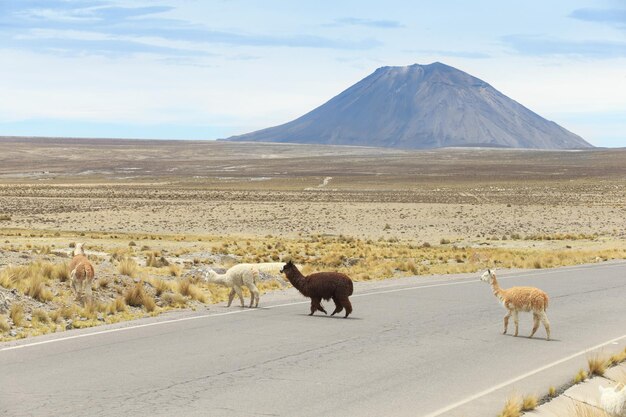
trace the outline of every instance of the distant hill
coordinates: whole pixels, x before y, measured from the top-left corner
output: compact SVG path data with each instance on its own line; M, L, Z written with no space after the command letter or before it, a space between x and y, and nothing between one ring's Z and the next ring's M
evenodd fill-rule
M485 82L453 67L438 62L428 65L414 65L402 67L382 67L329 101L301 117L285 124L225 139L231 141L277 142L368 146L402 148L432 148L454 146L471 146L549 149L587 148L593 146L579 136L542 117L501 93Z

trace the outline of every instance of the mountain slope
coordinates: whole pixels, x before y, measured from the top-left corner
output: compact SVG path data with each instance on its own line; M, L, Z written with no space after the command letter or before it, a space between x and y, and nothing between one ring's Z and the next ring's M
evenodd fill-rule
M383 67L346 90L326 103L297 119L285 124L226 139L233 141L285 142L406 148L431 148L451 146L485 146L548 149L583 148L592 146L580 137L545 119L504 95L485 82L466 73L441 63L435 63L428 65L414 65L403 67Z

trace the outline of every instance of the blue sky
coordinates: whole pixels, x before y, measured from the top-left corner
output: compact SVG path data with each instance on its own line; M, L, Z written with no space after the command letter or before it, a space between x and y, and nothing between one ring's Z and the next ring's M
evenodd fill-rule
M441 61L477 76L530 109L580 135L596 146L626 146L626 1L531 0L523 2L443 0L439 2L386 0L305 1L181 0L150 1L74 0L0 0L0 135L214 139L283 123L299 116L321 104L381 66Z

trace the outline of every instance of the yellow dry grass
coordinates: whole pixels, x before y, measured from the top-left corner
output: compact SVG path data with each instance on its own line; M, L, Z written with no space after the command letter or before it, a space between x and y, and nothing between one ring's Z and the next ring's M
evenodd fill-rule
M13 322L14 326L19 327L25 326L25 322L24 309L22 305L18 303L13 303L10 308L9 315L11 319Z
M174 291L176 286L175 282L169 281L164 280L159 278L151 278L153 277L147 279L147 282L154 287L156 296L160 296L164 293L170 291Z
M539 399L534 395L527 395L522 398L521 405L522 411L529 411L534 410L537 406L539 402Z
M624 349L624 350L613 355L609 358L608 363L609 361L609 366L612 366L620 363L626 361L626 349Z
M185 307L187 304L187 298L179 293L166 293L160 298L166 306L173 307Z
M0 315L0 332L8 332L11 328L11 327L8 322L7 316L5 315Z
M588 378L588 374L587 373L584 369L580 369L573 379L574 384L577 384L584 381Z
M554 386L550 386L548 392L548 397L554 397L556 394L556 388Z
M498 417L520 417L522 414L522 404L520 399L516 397L507 399L502 410L498 415Z
M207 302L207 297L202 291L199 287L192 283L190 279L183 279L178 282L178 286L177 290L181 295L190 297L192 299L205 303Z
M106 310L107 314L111 315L114 314L121 312L125 312L127 308L126 305L125 298L120 296L121 297L118 297L114 300L109 303Z
M181 274L181 268L179 265L175 264L170 264L168 268L170 276L179 277Z
M127 305L138 307L144 307L146 311L151 312L156 309L156 304L153 297L152 297L146 293L143 287L143 281L140 281L125 292L124 299Z
M598 376L603 376L609 364L609 359L605 358L598 355L595 355L587 358L588 366L588 375L591 376L597 375Z
M39 324L48 324L51 320L47 312L41 309L34 309L32 313L32 322L34 326L38 325Z
M564 415L563 417L610 417L605 411L599 408L588 405L581 403L577 402L571 409L566 416Z
M52 292L47 287L47 282L53 278L56 270L54 265L48 262L41 262L40 261L24 266L15 266L6 268L0 272L0 286L7 288L14 288L24 294L43 302L52 300L53 296Z
M128 276L132 278L136 277L139 271L139 268L135 260L131 258L124 258L118 263L117 269L120 274Z

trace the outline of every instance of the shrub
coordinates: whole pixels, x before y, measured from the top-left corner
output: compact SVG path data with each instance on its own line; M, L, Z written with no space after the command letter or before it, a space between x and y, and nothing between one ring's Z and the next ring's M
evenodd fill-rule
M33 324L34 323L39 323L46 324L50 322L50 318L46 312L46 311L39 309L35 309L32 313Z
M195 285L189 279L185 279L178 282L178 291L181 295L186 296L199 301L203 303L207 303L207 298L205 294Z
M117 269L120 274L128 276L132 278L136 276L138 272L138 265L133 259L129 258L124 258L118 265Z
M522 405L521 401L517 398L509 398L505 403L503 410L498 414L498 417L520 417L522 414Z
M121 312L126 311L126 303L124 297L118 297L110 303L108 305L105 311L109 314L114 314L118 312Z
M52 278L59 281L64 282L69 280L70 273L69 269L69 265L66 263L62 263L60 264L56 264L53 269L52 274Z
M155 310L156 304L153 298L149 295L145 293L142 280L127 291L124 297L124 300L128 305L136 307L144 307L146 311L151 312Z
M598 356L594 356L587 359L589 371L589 375L591 376L595 375L599 376L603 376L607 368L608 362L606 359L601 358Z
M11 319L16 327L23 327L25 323L24 322L24 309L22 305L21 304L13 303L10 308L10 310L9 314Z
M9 331L11 327L8 322L7 317L4 315L0 315L0 332L7 332Z
M173 293L166 293L168 294L164 294L161 298L165 305L169 306L178 307L182 307L186 306L187 302L187 298L182 295L177 293L171 294Z
M175 276L176 277L180 276L181 272L181 268L176 264L170 264L169 267L169 271L171 276Z

